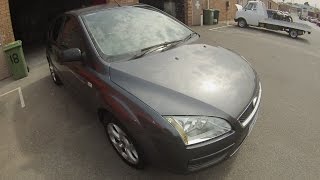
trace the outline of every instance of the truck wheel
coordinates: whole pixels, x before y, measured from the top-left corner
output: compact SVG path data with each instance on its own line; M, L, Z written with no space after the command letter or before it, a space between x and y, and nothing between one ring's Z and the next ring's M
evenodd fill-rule
M245 19L239 19L238 24L239 27L241 28L245 28L247 25L247 23Z
M298 37L298 31L294 29L291 29L289 32L290 37L295 39L296 38Z

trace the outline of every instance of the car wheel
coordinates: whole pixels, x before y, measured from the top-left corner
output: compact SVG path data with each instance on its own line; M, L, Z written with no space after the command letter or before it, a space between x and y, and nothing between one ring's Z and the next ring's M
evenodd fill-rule
M123 126L117 121L112 117L111 116L111 120L107 121L104 121L104 125L107 133L107 136L113 148L125 163L134 168L139 169L143 169L144 167L143 154L136 142L134 141L133 137L129 135L129 134Z
M62 82L59 77L56 73L52 64L49 62L49 66L50 74L52 79L56 85L61 86L62 84Z
M247 26L247 23L245 19L239 19L238 24L239 27L244 28Z
M298 31L294 29L291 29L289 32L290 37L293 38L297 38L298 36Z

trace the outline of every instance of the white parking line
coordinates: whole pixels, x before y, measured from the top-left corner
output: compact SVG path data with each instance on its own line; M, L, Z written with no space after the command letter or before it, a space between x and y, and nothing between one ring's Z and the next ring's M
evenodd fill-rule
M209 29L210 30L215 30L225 28L232 26L234 25L225 25L227 26L223 26Z
M25 103L22 92L21 87L19 87L17 88L12 90L0 95L0 97L2 97L16 91L18 91L19 96L20 100L21 106L23 109L25 107Z
M21 103L21 107L24 108L25 106L25 104L22 92L21 88L19 87L18 89L20 101Z

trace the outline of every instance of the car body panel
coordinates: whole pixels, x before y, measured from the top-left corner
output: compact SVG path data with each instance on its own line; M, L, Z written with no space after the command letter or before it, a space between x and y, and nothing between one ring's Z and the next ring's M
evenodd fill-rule
M163 115L207 115L212 116L216 115L215 109L221 110L234 118L238 117L253 96L256 84L256 76L254 71L248 63L238 55L230 51L220 47L216 47L200 44L192 44L183 46L175 49L145 57L138 60L134 60L125 62L112 63L110 69L111 80L137 97ZM182 97L188 99L189 103L178 100ZM204 104L211 105L207 109ZM162 93L168 93L166 98Z

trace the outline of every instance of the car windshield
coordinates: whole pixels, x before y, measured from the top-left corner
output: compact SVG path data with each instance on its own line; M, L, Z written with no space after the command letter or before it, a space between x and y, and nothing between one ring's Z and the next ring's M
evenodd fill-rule
M109 61L116 61L125 59L147 48L166 43L174 42L185 39L189 35L193 33L191 30L182 24L168 16L154 9L146 7L129 7L123 7L108 9L90 14L84 15L83 18L90 35L94 42L96 47L103 58Z

